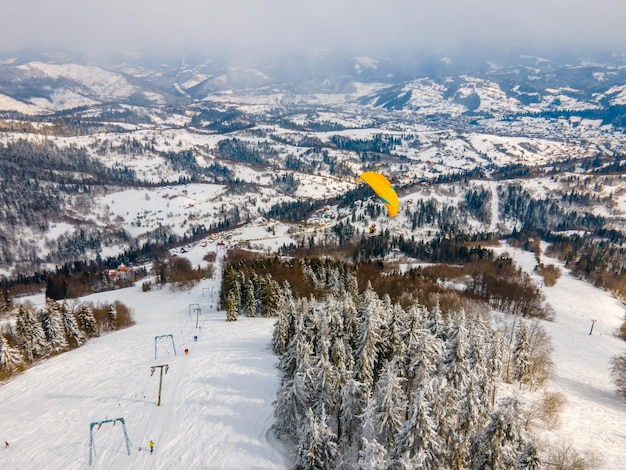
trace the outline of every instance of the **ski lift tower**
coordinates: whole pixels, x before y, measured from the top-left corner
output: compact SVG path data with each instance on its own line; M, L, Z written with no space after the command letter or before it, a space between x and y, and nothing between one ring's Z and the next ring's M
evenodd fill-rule
M158 355L157 352L157 348L158 340L161 339L166 338L164 339L170 338L171 340L173 350L175 357L176 355L176 351L174 342L173 338L173 334L163 334L165 335L155 336L154 357L156 360Z
M114 426L118 420L122 425L123 433L126 446L127 453L130 457L131 452L130 449L131 444L128 435L126 427L124 418L122 416L121 418L107 419L90 423L89 450L89 465L92 466L92 458L95 453L95 447L93 435L93 428L97 426L96 430L99 430L102 425L108 423L113 423Z

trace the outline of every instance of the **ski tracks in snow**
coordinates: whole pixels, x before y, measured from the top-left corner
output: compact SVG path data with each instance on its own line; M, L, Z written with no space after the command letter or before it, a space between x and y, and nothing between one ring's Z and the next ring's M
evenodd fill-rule
M172 291L168 286L142 293L141 286L93 295L86 299L97 303L119 300L133 310L136 324L129 328L93 339L80 348L39 363L0 387L0 437L10 442L10 448L0 454L0 468L25 470L45 468L82 469L98 468L133 469L153 468L164 469L198 468L209 469L284 469L292 467L292 461L271 436L270 429L279 378L275 365L278 359L271 351L271 336L275 319L242 317L237 322L226 322L224 312L216 310L223 254L218 253L215 275L187 291ZM94 427L93 467L88 465L90 422L124 417L131 445L131 456L127 455L123 431L119 421ZM150 376L151 366L169 364L168 374L163 374L161 406L157 406L160 369ZM155 336L173 334L176 356L166 340L158 340L158 355L155 360ZM191 304L200 304L201 311L196 328L196 316L189 313ZM154 455L150 455L148 442L155 441Z

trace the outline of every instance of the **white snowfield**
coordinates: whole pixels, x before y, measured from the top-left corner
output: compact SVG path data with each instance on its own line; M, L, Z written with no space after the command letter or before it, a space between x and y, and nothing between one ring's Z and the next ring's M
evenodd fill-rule
M139 285L132 288L91 296L93 302L118 299L133 309L136 325L92 340L80 348L42 362L9 382L0 385L0 443L9 442L10 448L0 447L0 470L55 469L282 469L290 467L285 452L271 437L270 427L273 421L273 403L279 383L276 355L272 354L270 340L275 319L241 317L238 322L225 322L225 313L216 311L219 279L204 280L190 291L174 292L168 288L144 293ZM93 426L93 464L89 466L90 423L123 417L131 445L128 456L121 421ZM151 366L169 365L162 382L161 406L157 406L160 368L151 377ZM157 339L157 356L155 360L155 336L173 335L175 355L170 337ZM149 440L155 443L153 456L149 450ZM196 308L201 309L196 329Z
M624 320L626 309L624 304L611 295L572 275L559 260L542 255L541 260L545 265L553 264L562 268L563 273L554 287L542 287L543 292L556 313L554 322L541 322L551 338L554 349L552 356L555 367L554 377L544 386L546 390L563 393L567 401L562 410L559 428L553 431L534 429L535 435L546 444L570 443L577 452L591 452L601 459L601 469L618 470L626 468L624 453L626 446L626 402L616 395L610 376L610 358L626 351L626 343L615 335ZM533 273L536 262L534 253L504 246L501 251L508 251L518 265L526 272ZM540 275L532 274L538 285L543 286ZM596 321L591 335L592 320ZM542 252L548 246L542 242Z
M169 288L143 293L140 286L91 296L90 301L120 300L134 310L136 326L92 340L80 348L45 361L0 386L0 442L9 441L10 448L0 447L0 470L109 468L113 469L289 469L293 461L284 447L272 437L273 409L279 378L270 344L275 319L241 317L237 322L225 322L225 314L216 310L220 268L215 279L205 280L189 291L173 292ZM571 441L577 452L592 451L602 459L601 469L615 470L624 468L623 453L626 448L626 403L616 396L609 377L609 358L624 351L626 344L613 335L623 318L626 308L609 294L571 276L566 270L555 286L543 289L556 313L555 322L542 322L553 341L556 372L546 389L563 393L567 400L561 416L561 427L553 431L535 428L539 444ZM93 427L94 448L93 465L89 466L89 423L124 417L131 445L128 456L121 421ZM505 247L524 270L531 272L535 265L534 254ZM157 406L160 368L151 376L151 366L168 364L169 368L163 376L161 406ZM169 336L158 340L155 360L155 336L173 334L176 356ZM155 441L154 455L150 455L148 441ZM196 305L202 310L196 329ZM592 335L588 335L592 319L597 320ZM545 264L559 262L542 256Z

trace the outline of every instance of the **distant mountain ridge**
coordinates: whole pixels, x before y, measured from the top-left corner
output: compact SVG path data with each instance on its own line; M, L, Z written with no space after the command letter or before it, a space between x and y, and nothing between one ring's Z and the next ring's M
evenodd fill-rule
M389 109L414 111L423 114L475 115L605 111L619 115L626 104L626 67L619 58L613 63L598 63L585 60L570 64L558 64L546 59L522 57L517 65L497 65L491 62L483 72L467 71L442 57L436 67L432 63L416 64L411 74L409 66L369 57L350 57L325 56L310 58L292 58L271 66L265 65L255 67L238 63L221 64L216 62L167 64L148 65L126 61L113 66L96 65L85 62L69 62L57 59L22 61L16 59L0 61L0 110L29 114L50 114L93 105L118 104L148 107L176 105L209 99L212 95L227 92L265 92L269 90L298 95L325 94L352 94L357 83L377 83L379 91L360 97L360 102Z

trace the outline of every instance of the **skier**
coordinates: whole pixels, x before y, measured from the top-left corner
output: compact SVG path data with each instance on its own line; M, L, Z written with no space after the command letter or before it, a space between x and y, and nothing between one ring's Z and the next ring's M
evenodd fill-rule
M9 446L9 445L8 441L5 441L5 448L8 448Z
M150 449L150 453L152 454L154 449L154 442L151 440L150 439L149 445Z

